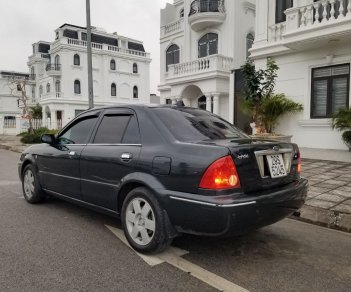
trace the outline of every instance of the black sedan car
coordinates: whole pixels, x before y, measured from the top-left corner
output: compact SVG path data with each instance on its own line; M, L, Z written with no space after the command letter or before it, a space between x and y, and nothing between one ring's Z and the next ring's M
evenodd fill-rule
M37 203L51 195L114 216L121 218L126 237L133 248L144 253L157 252L165 249L176 236L183 233L213 236L224 236L241 234L276 222L295 212L304 204L309 183L300 176L300 154L296 144L252 139L229 123L217 116L203 110L179 106L164 106L124 105L114 107L95 109L80 114L55 136L46 134L42 138L43 144L32 146L22 153L19 165L19 174L22 181L24 196L29 203Z

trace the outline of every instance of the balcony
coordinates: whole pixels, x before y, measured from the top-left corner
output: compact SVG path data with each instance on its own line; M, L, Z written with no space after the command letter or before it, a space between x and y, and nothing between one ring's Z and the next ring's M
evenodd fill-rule
M174 22L168 24L162 27L161 28L161 33L160 31L161 38L164 37L169 36L176 33L184 31L184 18L182 18Z
M286 51L292 50L296 51L321 47L340 41L341 42L351 38L351 0L321 0L308 5L291 8L285 11L286 17L286 22L280 23L269 27L268 41L266 45L252 48L252 57L266 55L279 54Z
M192 61L171 65L169 66L169 70L167 74L167 80L176 79L185 77L187 78L191 77L193 79L207 77L215 77L220 76L225 77L229 77L230 72L233 67L233 58L222 56L224 55L212 55L207 57L202 58Z
M194 0L191 4L189 16L188 20L191 27L194 31L200 31L208 27L211 27L219 25L223 23L226 17L225 7L224 4L224 0Z
M61 65L59 64L48 64L47 63L46 68L47 75L52 76L61 76Z
M113 52L118 53L122 55L132 55L146 58L150 58L150 54L142 51L140 51L124 48L119 47L106 44L96 43L92 42L91 44L93 52L96 51L100 51ZM54 50L58 47L63 45L64 46L72 46L86 48L87 46L87 42L83 40L71 39L72 38L63 37L56 41L52 44L52 49L50 50Z

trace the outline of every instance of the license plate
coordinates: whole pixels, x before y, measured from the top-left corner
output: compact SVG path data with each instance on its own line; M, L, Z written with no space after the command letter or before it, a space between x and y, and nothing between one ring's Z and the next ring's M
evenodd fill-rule
M268 162L269 168L270 173L272 178L277 178L287 176L286 170L285 168L283 159L281 154L276 154L274 155L267 155L266 157Z

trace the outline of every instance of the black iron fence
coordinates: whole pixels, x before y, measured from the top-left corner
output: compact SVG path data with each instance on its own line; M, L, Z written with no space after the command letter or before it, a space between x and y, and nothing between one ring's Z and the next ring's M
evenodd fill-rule
M224 0L196 0L191 3L191 4L189 16L190 16L197 13L210 12L224 12Z
M46 67L46 71L61 71L61 64L47 64Z

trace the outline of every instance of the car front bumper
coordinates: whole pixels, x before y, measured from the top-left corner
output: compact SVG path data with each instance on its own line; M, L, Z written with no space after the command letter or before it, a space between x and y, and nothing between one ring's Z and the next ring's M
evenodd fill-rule
M237 194L222 196L203 196L166 191L160 194L162 204L166 211L172 224L177 231L183 233L216 236L239 235L264 226L272 224L292 214L301 208L305 201L308 190L308 181L305 179L301 179L292 183L276 189L248 195L243 194L239 195Z

